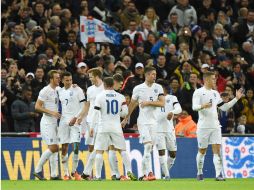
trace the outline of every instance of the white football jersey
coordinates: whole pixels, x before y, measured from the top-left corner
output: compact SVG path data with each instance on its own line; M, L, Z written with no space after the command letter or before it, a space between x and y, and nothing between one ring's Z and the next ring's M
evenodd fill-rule
M59 94L59 98L61 102L62 108L62 115L61 119L65 119L69 120L76 116L82 108L83 107L81 103L85 101L85 97L83 91L80 87L74 87L76 88L71 87L67 89L66 90L64 86L63 88L59 89L58 92Z
M169 95L169 94L165 96L165 106L163 107L158 107L157 110L157 121L158 125L157 128L157 132L172 132L174 129L173 123L173 119L169 120L167 118L168 113L172 112L173 114L177 114L181 113L182 109L181 106L178 101L177 97L173 95Z
M91 122L92 113L94 109L94 105L95 101L97 95L101 93L104 89L104 87L103 82L101 85L97 87L98 86L93 85L88 88L87 91L87 101L90 102L90 105L87 117L87 122Z
M192 107L195 108L201 108L201 105L207 103L211 102L212 103L212 107L198 110L199 117L197 125L198 128L216 128L220 127L220 124L218 118L217 105L224 101L223 100L217 90L208 90L204 87L202 87L194 91L193 98Z
M60 87L57 87L54 89L50 87L52 86L48 85L42 89L39 93L38 99L42 101L43 101L43 105L45 109L47 109L51 111L58 112L58 108L59 100L58 96L57 91ZM57 121L57 119L49 114L43 113L43 119L48 122L51 123L51 122L56 123Z
M157 101L159 96L162 95L163 95L163 90L162 86L156 83L153 83L151 87L147 86L147 85L145 82L141 84L136 86L133 90L133 92L132 99L137 101L140 103L144 101ZM153 106L146 106L143 108L142 109L139 105L139 109L138 124L151 124L156 125L156 111L157 107Z
M96 97L95 106L93 109L95 108L100 110L100 116L101 114L100 121L98 127L98 132L107 132L122 133L121 123L120 118L120 112L124 109L127 115L128 111L128 108L126 104L126 100L125 97L121 94L113 90L106 90L102 92Z

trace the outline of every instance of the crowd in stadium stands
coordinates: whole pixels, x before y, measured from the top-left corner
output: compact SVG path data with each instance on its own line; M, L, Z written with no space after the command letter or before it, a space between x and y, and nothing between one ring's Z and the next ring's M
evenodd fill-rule
M245 89L245 96L233 108L226 112L219 110L219 119L221 123L223 133L254 133L254 0L249 0L100 0L1 0L1 28L1 128L1 132L20 132L39 131L40 114L35 112L34 105L40 90L47 85L47 72L54 68L60 72L69 71L73 74L74 84L78 85L86 92L87 87L91 85L87 73L90 68L99 67L103 70L103 76L111 76L117 73L121 73L124 79L122 91L129 101L133 88L144 81L144 66L153 65L157 71L157 78L168 80L168 92L177 96L184 111L175 119L177 136L184 136L193 137L198 117L197 112L192 111L192 97L194 90L202 86L202 74L210 69L216 73L217 81L217 89L226 103L234 97L235 90L241 88ZM123 35L119 46L107 43L96 43L82 44L80 40L79 25L79 16L91 16L105 22ZM125 132L137 132L136 120L138 111L135 111Z

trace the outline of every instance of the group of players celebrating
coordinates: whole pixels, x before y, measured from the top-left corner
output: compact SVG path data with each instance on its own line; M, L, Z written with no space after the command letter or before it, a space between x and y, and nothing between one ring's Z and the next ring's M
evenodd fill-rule
M182 108L178 101L176 96L167 94L167 83L162 80L156 80L156 68L149 66L144 68L145 78L145 82L136 86L133 90L130 104L127 106L125 97L118 92L121 87L121 77L117 74L112 77L107 77L102 80L102 72L97 68L90 69L88 72L92 85L87 89L86 98L81 88L72 84L72 75L68 72L64 72L61 77L63 87L59 88L60 78L59 73L53 70L48 73L50 81L49 85L43 88L40 92L35 107L37 111L43 113L40 126L42 138L48 146L47 150L43 152L34 172L34 176L41 180L45 180L42 170L43 166L48 159L50 161L51 175L51 179L59 179L57 173L59 145L62 145L62 163L64 171L64 180L69 180L73 178L76 180L101 180L101 172L103 164L103 153L107 150L110 165L112 180L138 180L150 181L156 179L152 171L151 154L155 145L159 154L159 160L164 180L170 180L170 170L175 161L177 148L175 133L173 123L173 116L182 113ZM197 168L197 180L203 180L203 168L206 151L209 144L212 144L213 156L213 161L216 172L215 180L220 181L224 181L225 179L222 174L222 161L220 153L221 137L221 133L220 124L218 119L217 108L224 111L230 108L242 97L243 93L241 89L236 92L236 97L228 103L224 103L221 98L219 93L215 90L216 80L214 73L208 72L203 75L204 86L194 91L192 104L193 110L198 111L199 115L197 126L198 153L196 158ZM122 129L127 123L132 113L137 106L139 106L139 114L137 123L140 141L144 146L144 151L142 161L142 170L138 178L133 174L130 159L126 149L125 141ZM88 147L87 161L82 174L78 174L77 169L79 158L79 148L81 137L81 128L86 125L85 142ZM125 170L125 174L120 175L118 168L116 153L118 151L121 155ZM68 163L68 150L69 144L72 144L73 155L71 172L69 172ZM95 163L96 172L94 177L92 177L92 170Z

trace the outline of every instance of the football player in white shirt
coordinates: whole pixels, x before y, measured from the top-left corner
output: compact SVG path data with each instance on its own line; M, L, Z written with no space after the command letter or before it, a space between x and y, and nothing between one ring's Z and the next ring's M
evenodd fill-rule
M64 172L64 180L70 180L71 178L69 173L68 164L68 147L70 142L73 148L72 169L71 176L75 178L75 180L81 180L80 176L76 170L78 165L79 157L79 146L81 138L80 134L81 130L81 125L75 124L78 116L81 111L82 111L83 105L85 101L85 97L83 91L80 87L72 87L72 74L69 72L63 72L61 78L62 76L62 82L64 85L64 87L58 90L59 97L62 107L62 118L61 116L58 132L58 136L59 142L62 146L62 161Z
M176 154L177 148L176 140L175 131L173 124L173 116L181 113L182 111L181 105L179 103L177 97L173 95L169 95L166 89L168 85L164 80L160 80L156 82L162 85L165 97L165 106L163 107L157 108L157 124L158 122L157 132L156 137L157 135L156 144L159 155L159 159L163 174L165 175L165 180L170 180L170 170L172 167L175 161ZM169 151L169 155L166 159L165 151Z
M59 73L55 70L51 70L48 74L50 82L50 84L42 89L40 92L37 100L35 106L36 111L43 113L43 116L40 123L40 129L42 138L48 146L47 150L43 152L37 165L35 169L34 176L41 180L46 180L43 176L42 169L43 166L48 159L50 159L51 171L51 179L57 179L58 153L57 127L57 120L60 119L61 115L58 111L58 105L59 101L57 93L57 89L59 85L60 79Z
M88 88L87 91L87 101L84 106L82 112L79 114L77 122L78 123L80 124L82 122L83 118L86 118L87 122L87 127L85 137L85 144L88 145L88 152L86 166L85 164L84 170L81 176L84 179L89 180L92 173L92 170L96 154L94 150L94 144L96 136L97 131L97 127L95 127L95 129L93 137L90 137L89 132L90 132L91 118L92 115L94 110L94 106L95 100L97 95L101 93L104 89L102 78L102 72L97 68L93 68L88 71L90 81L91 81L93 85Z
M214 72L208 72L203 74L204 86L194 91L193 98L192 107L194 111L198 111L199 117L197 125L197 134L198 146L199 150L196 159L198 172L197 173L197 180L203 180L203 169L204 159L208 145L211 144L213 153L213 162L215 167L216 175L216 180L219 181L225 181L225 180L222 174L222 161L220 153L221 141L222 136L221 135L221 126L218 119L218 115L217 108L221 109L222 111L226 111L232 107L233 107L236 102L242 97L243 93L242 89L236 90L236 97L228 103L224 103L218 91L214 90L216 86L216 78Z
M145 67L144 71L145 75L145 82L137 86L133 89L133 93L129 107L129 112L123 121L121 125L125 126L131 114L138 104L139 106L139 114L137 122L138 128L140 135L140 142L144 144L144 153L142 161L142 174L140 180L154 180L156 179L152 172L151 163L151 155L152 149L155 144L156 130L157 124L156 113L157 107L164 107L165 103L164 93L162 88L160 84L155 83L156 77L156 69L153 67Z
M113 78L108 77L104 79L104 84L105 90L96 97L92 119L92 122L90 132L90 136L94 136L94 126L96 126L96 123L99 117L100 118L97 135L95 142L96 157L95 161L96 167L96 179L99 180L101 179L101 172L103 164L103 152L107 150L110 145L113 145L115 149L120 151L125 166L125 170L128 176L133 176L131 168L131 163L128 155L126 152L126 146L124 137L123 132L121 127L120 116L125 117L128 113L128 106L127 108L125 97L119 93L115 91L113 87L114 83Z

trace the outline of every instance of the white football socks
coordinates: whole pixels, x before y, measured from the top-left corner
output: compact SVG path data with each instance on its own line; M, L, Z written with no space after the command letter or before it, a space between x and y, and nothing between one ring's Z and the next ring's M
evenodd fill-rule
M103 164L103 155L102 154L98 154L97 152L95 159L96 172L96 176L97 180L99 178L101 178L101 172Z
M68 155L67 153L64 157L62 154L62 166L63 164L64 175L69 176L68 160Z
M144 153L142 161L142 169L143 175L149 175L147 174L152 171L148 171L150 170L151 166L151 158L152 144L148 143L149 144L145 144L144 147Z
M174 164L176 158L171 158L173 157L168 156L167 161L167 165L169 172L170 170Z
M85 166L85 168L83 172L84 174L89 175L91 176L92 174L93 165L95 160L96 155L96 151L95 150L88 155L90 155Z
M166 155L162 155L164 156L159 156L159 159L161 167L163 173L166 177L169 176L169 172L166 159Z
M198 150L198 153L196 157L196 161L197 167L198 172L197 173L198 175L203 174L203 168L204 162L205 154L201 154Z
M78 166L79 158L79 154L75 154L73 151L72 164L72 173L75 173Z
M119 179L120 175L118 168L118 163L116 155L116 151L114 150L109 150L108 152L109 160L111 171L111 176L116 175L117 179L118 177Z
M215 168L216 173L216 177L218 177L220 174L222 170L222 161L220 155L216 154L214 154L213 157L213 161Z
M51 177L57 177L58 175L58 152L53 153L50 157L50 163Z
M43 166L53 153L48 149L46 150L45 150L41 156L39 161L35 169L35 173L38 173L42 171L42 168Z
M121 154L124 166L125 166L125 170L127 174L127 172L132 172L130 159L129 156L126 151L122 151Z

